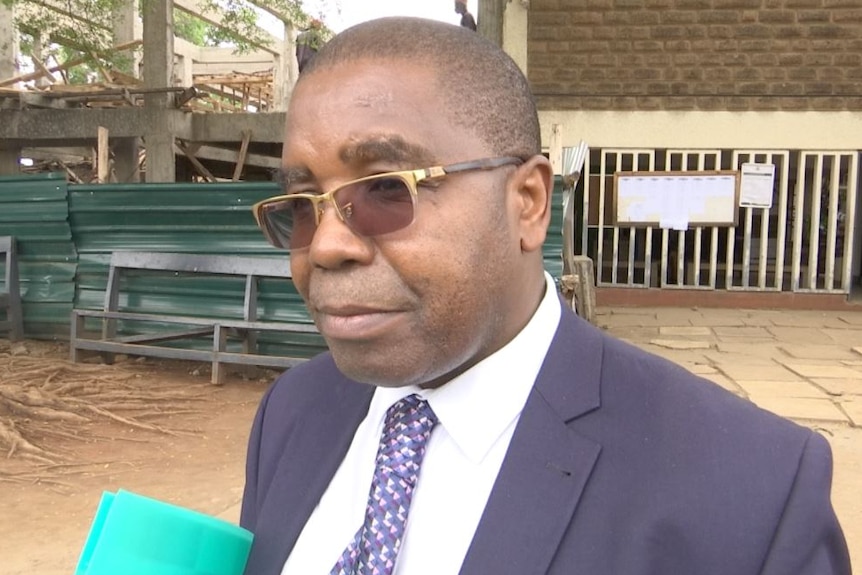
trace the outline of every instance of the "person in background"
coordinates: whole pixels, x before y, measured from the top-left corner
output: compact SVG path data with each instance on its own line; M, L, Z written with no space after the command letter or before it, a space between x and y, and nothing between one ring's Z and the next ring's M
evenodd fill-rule
M477 31L477 24L472 14L468 11L467 2L466 0L455 0L455 12L461 15L460 26L467 28L473 31Z
M832 462L829 444L820 434L775 415L670 362L607 335L563 306L553 279L543 268L543 247L554 201L552 163L543 155L537 109L526 78L508 55L479 35L458 26L416 18L384 18L348 28L325 45L298 78L286 115L281 194L257 203L252 211L270 243L289 252L292 279L330 350L282 374L263 396L249 438L240 525L255 533L246 571L250 575L390 574L479 575L849 575L848 549L830 500Z

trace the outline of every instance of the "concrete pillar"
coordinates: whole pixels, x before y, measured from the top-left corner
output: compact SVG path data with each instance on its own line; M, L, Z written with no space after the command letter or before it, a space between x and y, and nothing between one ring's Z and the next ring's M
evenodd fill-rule
M10 6L0 0L0 81L13 77L18 74L18 58L19 54L18 35L13 23L14 13L14 3ZM8 86L13 88L16 86Z
M140 172L138 166L140 147L140 143L139 138L110 138L110 146L114 156L114 172L119 183L135 183L140 182Z
M47 66L47 62L45 61L44 50L43 35L37 31L33 35L32 58ZM35 80L36 86L42 88L47 86L52 82L47 76L41 76Z
M111 138L110 142L114 158L114 172L119 182L140 182L140 175L138 165L140 142L140 138ZM114 4L112 14L112 29L114 45L126 44L140 37L140 28L136 25L138 20L137 0ZM120 65L122 72L139 78L140 50L129 50L124 53Z
M175 67L174 76L178 79L180 87L191 87L194 83L194 60L190 55L182 54L180 55L176 55L174 69Z
M173 69L173 0L147 0L143 5L143 31L144 53L143 63L144 85L146 89L161 89L170 87ZM176 175L174 144L174 138L166 111L173 101L173 97L166 92L146 94L145 100L151 119L148 123L148 131L144 135L146 150L146 182L174 182Z
M132 0L125 2L118 2L113 5L111 18L112 28L113 44L118 45L128 43L140 38L142 33L138 19L138 0ZM120 64L121 71L139 78L140 58L140 50L129 50L123 54L129 58L123 58Z
M297 31L291 22L284 22L284 37L282 54L275 57L273 83L273 111L285 111L287 106L299 73L296 57L296 43Z
M485 0L479 3L477 14L478 33L498 46L502 47L503 43L503 28L505 7L509 0Z
M15 175L20 173L20 160L21 148L4 142L0 139L0 176L7 175Z
M15 77L18 73L18 35L13 25L14 11L14 4L10 6L0 1L0 80ZM20 158L21 148L1 139L0 140L0 175L14 175L20 173ZM12 85L7 87L14 88L18 86Z
M503 42L502 46L504 50L518 65L526 76L527 74L527 38L529 9L529 0L520 0L515 2L511 2L506 5L504 11Z

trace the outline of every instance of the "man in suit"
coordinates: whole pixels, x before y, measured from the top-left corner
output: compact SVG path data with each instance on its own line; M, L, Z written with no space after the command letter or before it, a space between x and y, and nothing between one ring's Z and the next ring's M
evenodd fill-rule
M290 250L293 278L330 350L281 376L263 397L250 437L241 524L256 534L246 572L252 575L351 573L446 574L732 575L849 574L847 547L830 502L831 453L823 437L769 413L672 364L605 335L562 306L551 278L543 270L541 250L551 214L552 169L541 148L537 111L526 80L512 60L495 46L464 28L419 19L389 18L359 24L335 37L318 54L297 82L288 110L283 159L284 194L255 206L255 215L272 244Z

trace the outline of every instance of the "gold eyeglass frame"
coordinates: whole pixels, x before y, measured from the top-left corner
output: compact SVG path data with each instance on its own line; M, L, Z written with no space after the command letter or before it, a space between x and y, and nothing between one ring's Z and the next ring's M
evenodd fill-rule
M265 213L267 206L287 200L298 199L306 199L312 202L315 215L315 227L319 226L323 212L322 203L327 202L332 204L339 219L355 233L363 237L368 237L353 229L349 222L350 214L345 214L334 198L339 191L355 184L383 178L398 178L405 182L410 193L413 206L413 218L408 224L385 233L390 233L410 226L415 220L419 184L426 180L440 178L452 174L478 170L490 170L509 165L520 165L524 163L523 159L513 156L499 156L440 166L436 166L420 169L379 173L346 182L327 192L321 194L309 193L284 194L267 198L254 204L252 210L257 224L270 244L281 249L291 249L282 247L280 242L275 240L275 234L271 232L266 222ZM294 248L300 250L306 247Z

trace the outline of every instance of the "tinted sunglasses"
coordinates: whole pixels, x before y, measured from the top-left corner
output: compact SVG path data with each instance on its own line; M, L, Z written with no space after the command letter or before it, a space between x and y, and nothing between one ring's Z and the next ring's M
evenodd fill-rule
M417 201L417 186L422 182L456 173L479 170L489 170L508 165L521 165L523 160L516 157L496 157L442 166L436 166L423 169L381 173L347 182L324 194L300 193L276 196L257 203L252 208L256 221L267 239L275 247L290 250L298 250L309 246L322 216L325 202L332 202L339 219L357 235L371 237L394 232L407 227L414 221Z

